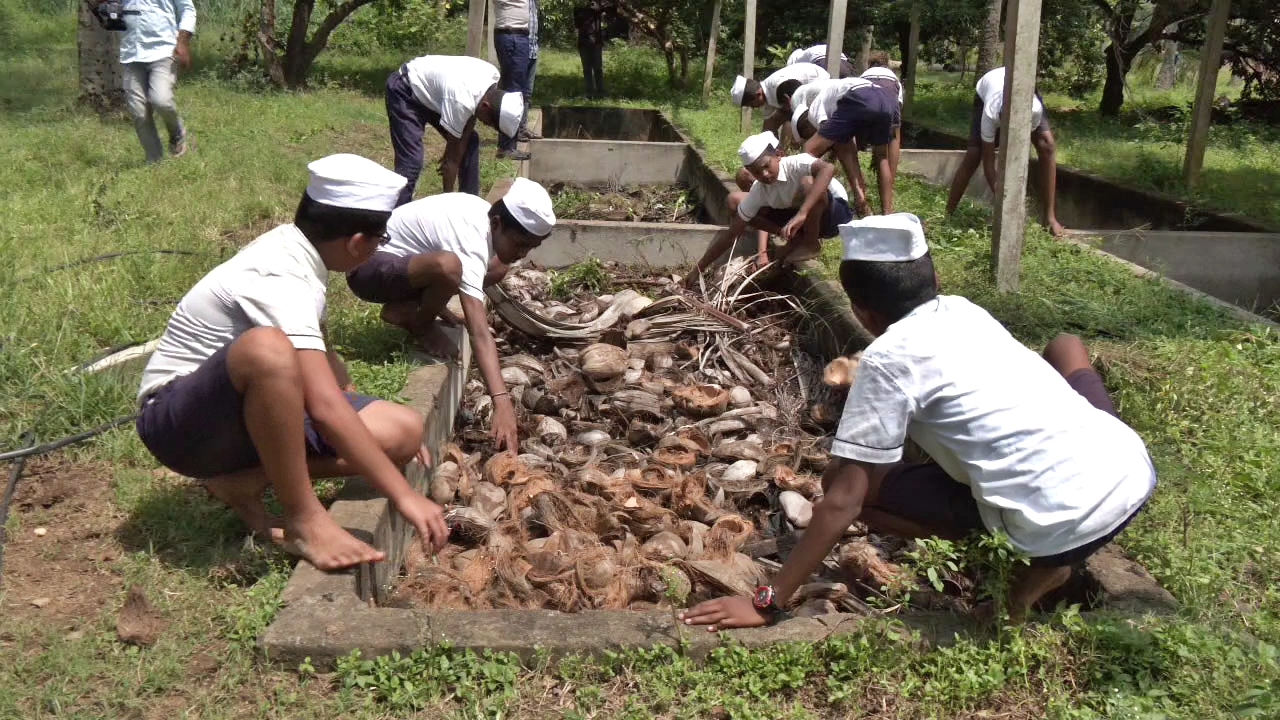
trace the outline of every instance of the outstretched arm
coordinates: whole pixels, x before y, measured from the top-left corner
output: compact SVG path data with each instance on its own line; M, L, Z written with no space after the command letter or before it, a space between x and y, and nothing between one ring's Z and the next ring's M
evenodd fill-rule
M742 220L735 209L731 207L732 217L729 226L717 233L701 258L686 277L684 282L685 286L691 288L696 287L697 280L701 273L727 251L731 249L734 242L743 233L747 226L746 222Z
M995 144L991 142L982 141L982 164L984 175L992 192L996 192L997 176L995 165Z
M476 120L474 114L466 123L459 138L449 137L446 132L446 147L440 162L439 170L442 178L442 192L447 193L454 191L461 161L471 134L474 130Z
M810 167L812 179L808 186L804 201L799 209L782 229L783 236L790 240L803 227L811 210L828 191L830 182L834 175L834 165L818 158Z
M493 403L493 414L491 422L491 434L494 439L495 451L507 450L513 453L518 452L517 424L512 399L502 378L499 358L496 344L488 324L484 301L464 293L460 297L466 324L473 343L477 364L484 379Z

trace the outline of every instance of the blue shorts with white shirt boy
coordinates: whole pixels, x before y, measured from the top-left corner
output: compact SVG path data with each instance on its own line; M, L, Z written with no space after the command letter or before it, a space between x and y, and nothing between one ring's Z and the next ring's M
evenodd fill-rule
M784 226L796 213L803 203L806 191L803 179L812 176L812 166L818 159L806 153L780 158L777 178L771 183L754 182L746 196L739 202L738 211L739 218L749 224L759 216L777 226ZM819 234L823 239L837 236L839 225L850 221L854 216L846 191L837 179L831 178L828 188L828 202L821 220Z
M900 463L906 438L910 437L935 463L896 466L885 476L874 506L887 513L960 536L969 531L1004 531L1014 546L1030 555L1034 566L1062 566L1079 562L1113 538L1139 511L1155 487L1156 473L1141 438L1117 417L1095 371L1086 368L1065 379L1041 357L1021 344L984 310L961 297L939 296L896 321L864 351L831 451L836 457L876 464Z

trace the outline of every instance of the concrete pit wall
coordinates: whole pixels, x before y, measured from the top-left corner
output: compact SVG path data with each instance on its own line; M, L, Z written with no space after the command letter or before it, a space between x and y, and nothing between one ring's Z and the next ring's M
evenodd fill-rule
M667 119L660 111L651 109L586 107L544 106L541 110L541 133L545 139L610 140L682 143L688 141Z

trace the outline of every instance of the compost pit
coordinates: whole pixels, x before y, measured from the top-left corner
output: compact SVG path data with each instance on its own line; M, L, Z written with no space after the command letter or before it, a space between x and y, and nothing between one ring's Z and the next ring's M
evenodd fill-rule
M568 611L681 607L724 594L748 595L778 567L812 514L834 426L857 368L857 358L838 358L826 365L801 350L795 331L803 309L796 299L759 288L751 261L738 259L721 268L698 299L680 290L679 275L604 263L613 286L600 296L584 292L564 302L548 298L549 275L536 267L516 267L501 284L506 293L559 337L531 337L491 312L505 382L517 409L522 452L494 454L487 430L492 408L487 389L473 367L453 440L437 460L429 495L445 508L451 542L435 557L425 557L418 542L410 544L405 573L389 600L393 606L449 609L540 608ZM797 592L791 609L800 615L871 611L867 603L890 608L909 589L913 604L964 609L972 583L958 574L947 577L949 593L935 593L901 566L902 542L872 534L855 522L815 576Z
M553 199L553 207L557 218L583 220L676 223L698 223L699 208L689 187L682 184L644 184L605 188L590 188L567 183L554 183L547 188Z

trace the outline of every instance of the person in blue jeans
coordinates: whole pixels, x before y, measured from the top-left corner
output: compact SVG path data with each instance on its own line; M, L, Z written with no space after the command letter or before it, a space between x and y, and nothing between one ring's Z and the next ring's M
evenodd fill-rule
M574 22L578 32L578 47L583 69L585 93L588 97L603 97L605 93L602 64L602 54L604 43L604 33L601 3L594 1L574 8Z
M532 74L536 60L532 53L532 47L536 40L536 3L531 0L494 0L494 45L498 58L501 77L500 84L504 91L522 93L527 109L532 87ZM527 115L521 118L519 131L515 135L500 134L497 156L515 160L528 160L529 154L516 148L520 134L527 135L526 122Z

